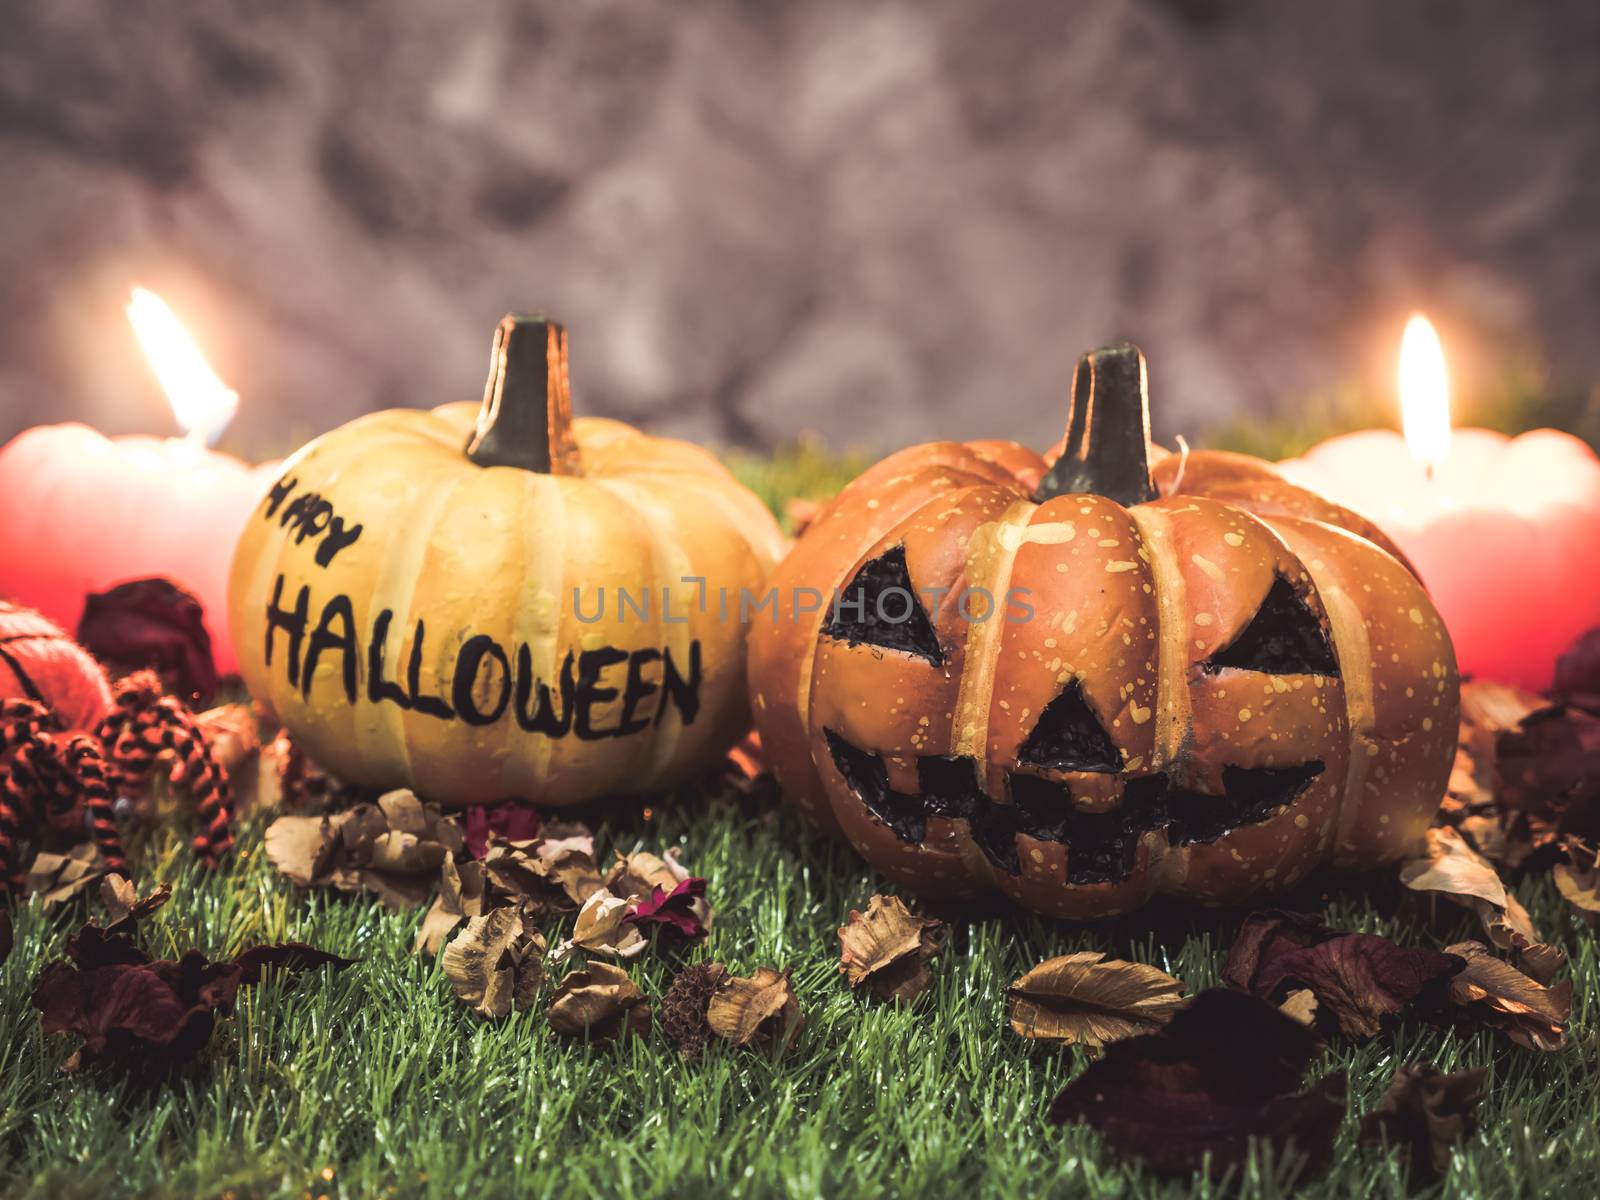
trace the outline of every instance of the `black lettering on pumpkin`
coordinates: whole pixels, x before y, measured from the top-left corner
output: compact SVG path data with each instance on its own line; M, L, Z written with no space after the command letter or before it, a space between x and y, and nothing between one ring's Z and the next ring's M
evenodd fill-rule
M425 622L420 618L416 623L413 642L407 670L407 682L411 694L413 706L416 711L439 719L448 720L455 715L448 703L441 697L423 694L420 685L420 675L424 652Z
M282 478L273 484L268 494L268 502L264 515L264 519L269 519L274 516L279 508L292 492L298 482L297 476L293 478Z
M701 642L697 639L691 642L689 652L688 676L680 674L669 647L662 654L663 674L661 682L663 701L656 713L655 722L659 726L665 715L669 704L676 708L684 726L692 724L699 710L702 679Z
M618 735L617 727L595 728L591 722L594 706L607 704L617 697L618 691L615 687L601 686L600 681L604 671L628 658L627 652L615 647L603 647L584 651L579 655L574 732L582 740L597 740Z
M310 589L307 585L300 588L293 611L284 610L281 605L286 576L279 574L275 582L273 594L266 611L267 623L264 652L265 665L271 668L276 630L282 629L288 634L287 676L291 686L298 686L300 650L309 614Z
M567 735L572 726L575 698L574 659L570 650L565 657L559 672L560 711L553 705L550 684L534 678L529 645L518 646L514 715L518 725L524 731L542 733L551 738L559 738ZM529 703L535 689L537 684L537 703L530 714Z
M328 526L326 536L316 552L315 560L319 566L327 567L341 550L352 544L358 539L364 528L363 524L357 524L347 531L342 517L334 515Z
M643 673L645 667L661 659L661 653L651 647L634 652L630 657L626 685L623 691L622 712L616 736L625 736L646 728L652 723L648 716L636 716L636 711L640 703L656 693L660 686L657 681L645 679Z
M478 726L494 724L504 713L511 698L511 670L507 652L488 634L478 634L466 640L458 652L452 681L452 699L456 712L466 724ZM496 701L486 710L477 703L476 686L482 663L487 656L499 665L499 691Z
M411 699L400 685L385 677L388 633L393 617L393 610L383 609L376 619L368 649L367 698L372 703L390 701L406 711L412 707Z
M357 647L352 600L348 595L340 594L330 599L323 609L316 627L308 640L301 676L302 697L308 697L320 657L325 650L338 649L341 654L341 678L347 701L353 705L356 693ZM332 629L336 618L341 627L337 633Z

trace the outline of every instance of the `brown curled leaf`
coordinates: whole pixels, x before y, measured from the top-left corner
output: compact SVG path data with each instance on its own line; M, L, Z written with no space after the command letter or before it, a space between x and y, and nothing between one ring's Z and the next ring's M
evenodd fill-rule
M1569 979L1548 988L1490 953L1483 944L1469 941L1449 946L1447 951L1465 960L1465 968L1449 982L1449 999L1463 1010L1462 1015L1503 1033L1515 1043L1529 1049L1548 1051L1562 1050L1566 1043L1567 1023L1571 1010L1572 983Z
M622 968L603 962L594 962L581 969L571 971L561 980L551 1004L548 1017L551 1027L563 1036L586 1037L595 1041L610 1041L647 1033L651 1022L651 1011L645 996Z
M1439 1180L1448 1168L1452 1147L1471 1135L1477 1128L1475 1109L1483 1095L1486 1068L1446 1074L1429 1063L1401 1067L1376 1108L1362 1116L1359 1138L1362 1145L1386 1145L1399 1151L1405 1158L1408 1185L1415 1190Z
M1120 960L1107 960L1101 951L1084 951L1050 959L1036 966L1010 985L1010 1026L1021 1037L1064 1045L1079 1044L1096 1048L1162 1027L1183 1005L1181 981L1150 965Z
M790 972L761 967L753 977L730 976L723 980L708 1005L707 1022L712 1032L738 1046L756 1044L766 1046L775 1045L787 1050L805 1023L790 981Z
M440 957L441 969L451 982L458 998L483 1016L498 1019L531 1006L545 977L542 961L546 946L544 937L519 908L505 907L468 920L463 931L445 946Z
M841 951L839 969L853 989L866 983L880 999L908 1002L921 994L931 982L927 962L941 948L937 934L943 923L937 920L913 916L899 898L874 894L864 913L852 909L846 924L838 929Z

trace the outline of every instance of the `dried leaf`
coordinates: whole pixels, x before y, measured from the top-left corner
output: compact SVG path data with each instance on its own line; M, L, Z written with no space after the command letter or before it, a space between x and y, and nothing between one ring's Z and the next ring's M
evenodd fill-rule
M747 780L753 780L767 773L770 769L767 763L759 732L753 729L729 751L727 758L728 763L737 774Z
M941 948L937 934L943 923L937 920L912 916L900 898L872 895L865 913L851 909L847 924L838 929L841 951L839 969L853 989L866 982L880 999L910 1002L928 987L931 978L926 963Z
M1399 880L1414 891L1439 893L1464 904L1477 899L1503 910L1507 904L1507 893L1501 880L1491 865L1468 845L1454 828L1428 828L1421 855L1402 861Z
M212 962L199 952L190 949L177 960L152 960L126 932L115 932L89 924L67 941L67 959L48 963L36 983L31 1002L41 1011L41 1028L46 1035L77 1034L83 1041L64 1069L104 1064L147 1075L160 1075L198 1054L209 1039L217 1016L231 1012L239 987L257 982L265 966L296 970L324 964L347 966L353 961L297 943L253 947L231 960Z
M507 907L468 920L465 929L445 947L440 957L441 968L454 987L457 997L483 1016L499 1019L531 1006L544 979L542 958L547 946L544 937L519 908Z
M1461 721L1472 729L1496 734L1516 729L1527 716L1548 706L1549 701L1538 695L1494 680L1473 680L1462 684L1460 690Z
M721 984L708 1005L707 1022L713 1033L740 1046L754 1043L765 1046L776 1044L786 1051L805 1023L790 981L790 972L761 967L753 977L728 976Z
M1539 944L1541 939L1526 909L1504 885L1493 867L1466 842L1459 832L1447 826L1427 829L1425 843L1419 856L1403 861L1400 870L1400 881L1412 890L1443 895L1454 903L1474 911L1492 942L1503 950L1519 949Z
M1084 951L1046 960L1009 985L1011 1028L1022 1037L1064 1045L1079 1044L1095 1048L1156 1029L1167 1023L1183 1004L1181 981L1147 964L1107 959L1100 951Z
M402 789L382 795L376 803L365 803L325 816L279 816L266 831L265 847L268 857L280 871L301 887L332 887L349 893L365 888L390 908L414 908L425 902L441 872L443 860L461 853L464 843L459 824L431 804L424 804L412 792Z
M1306 1160L1305 1169L1314 1173L1326 1166L1344 1110L1345 1076L1328 1076L1308 1091L1296 1091L1320 1043L1314 1032L1257 998L1222 989L1203 991L1175 1014L1164 1028L1117 1042L1054 1099L1049 1118L1055 1124L1083 1121L1099 1131L1117 1154L1141 1159L1159 1175L1189 1175L1204 1170L1208 1156L1213 1173L1244 1163L1252 1141L1269 1142L1280 1155L1292 1144Z
M229 703L196 713L196 721L205 736L215 760L228 774L231 782L239 777L242 768L259 754L261 747L260 728L255 708L249 703Z
M706 1017L712 997L727 977L726 968L719 962L703 962L687 967L676 975L663 998L661 1006L662 1024L669 1039L678 1049L681 1057L687 1061L698 1060L712 1031Z
M649 897L658 886L669 893L691 875L671 853L666 859L643 851L624 856L618 853L617 860L604 878L604 886L614 894L636 904Z
M109 875L102 880L99 892L101 902L109 916L108 931L133 932L138 922L165 905L172 896L171 883L163 883L151 894L141 899L132 881L121 875Z
M1501 802L1535 849L1559 844L1572 837L1592 843L1600 839L1600 717L1571 706L1554 705L1528 715L1516 730L1501 735L1496 744L1497 792Z
M98 846L91 842L84 842L73 847L65 854L41 852L37 854L25 877L22 893L28 897L39 897L46 910L74 899L107 876L108 870Z
M648 944L636 926L626 923L631 907L626 899L614 896L603 888L591 896L579 911L572 936L561 944L551 957L558 962L563 961L577 949L622 958L634 957L648 948Z
M1581 914L1587 923L1593 925L1600 914L1600 853L1592 851L1575 840L1569 840L1567 847L1570 862L1557 864L1553 869L1554 880L1563 898Z
M483 915L487 911L482 863L469 861L458 866L453 858L447 856L441 864L440 889L418 932L413 952L435 955L455 928L465 920Z
M1223 979L1231 986L1273 1002L1293 988L1308 988L1316 994L1320 1011L1328 1013L1346 1036L1361 1041L1377 1034L1382 1018L1400 1011L1434 981L1444 979L1462 968L1458 959L1432 950L1400 946L1378 935L1335 931L1304 914L1269 911L1248 917L1223 969Z
M1315 993L1308 988L1291 991L1283 1003L1279 1005L1279 1011L1304 1025L1315 1026L1318 1005Z
M1566 1024L1570 1015L1572 984L1570 979L1548 988L1491 954L1483 944L1471 941L1454 944L1446 949L1465 960L1465 968L1450 981L1449 998L1465 1010L1465 1015L1505 1034L1517 1044L1529 1049L1552 1051L1562 1049L1566 1043Z
M1362 1145L1387 1145L1405 1154L1408 1185L1415 1189L1435 1182L1447 1172L1453 1146L1472 1134L1477 1128L1475 1109L1482 1097L1487 1067L1448 1074L1427 1063L1401 1067L1376 1108L1363 1116L1359 1136Z
M571 971L560 982L549 1010L549 1022L555 1031L565 1036L585 1037L595 1041L608 1041L646 1033L650 1025L650 1009L645 996L621 968L604 962L594 962L581 969Z
M1557 699L1600 715L1600 626L1583 633L1557 660L1551 692Z

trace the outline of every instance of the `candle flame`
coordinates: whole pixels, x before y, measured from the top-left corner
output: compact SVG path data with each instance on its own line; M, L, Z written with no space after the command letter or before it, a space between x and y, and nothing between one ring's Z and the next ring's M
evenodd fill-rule
M125 312L166 394L177 422L191 439L207 443L214 441L232 420L238 405L238 394L224 384L211 368L198 346L163 299L147 289L134 287Z
M1399 359L1399 382L1404 436L1408 452L1431 473L1445 462L1450 453L1451 433L1449 382L1442 346L1433 324L1420 313L1409 318L1402 340Z

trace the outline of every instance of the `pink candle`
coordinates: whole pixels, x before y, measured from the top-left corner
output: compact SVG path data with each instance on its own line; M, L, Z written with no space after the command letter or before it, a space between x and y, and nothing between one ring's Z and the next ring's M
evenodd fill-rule
M1547 428L1513 438L1481 429L1451 430L1442 350L1424 318L1414 318L1402 348L1401 384L1406 436L1385 430L1363 431L1331 439L1280 466L1286 476L1360 512L1377 522L1412 560L1450 630L1463 675L1500 680L1538 691L1550 684L1555 658L1581 633L1600 624L1600 596L1595 564L1600 561L1600 462L1581 440Z
M76 628L86 596L134 579L163 576L191 592L202 602L219 672L235 672L237 661L227 632L227 575L233 548L248 516L271 481L277 463L254 467L205 446L230 420L238 398L221 384L165 305L151 293L136 289L128 310L188 437L135 436L108 438L83 424L71 423L27 429L0 450L0 492L6 511L0 526L0 594L41 611L71 630Z

